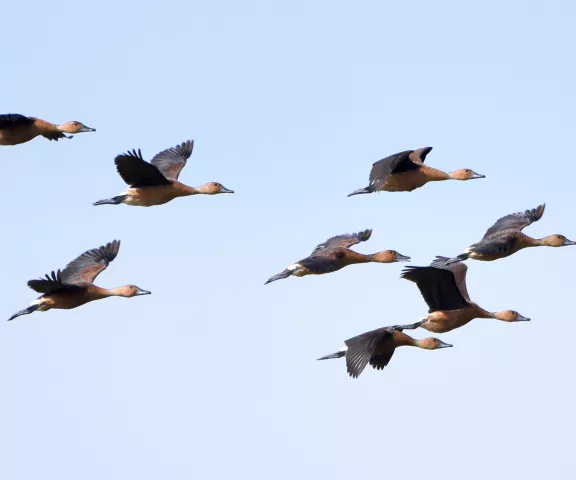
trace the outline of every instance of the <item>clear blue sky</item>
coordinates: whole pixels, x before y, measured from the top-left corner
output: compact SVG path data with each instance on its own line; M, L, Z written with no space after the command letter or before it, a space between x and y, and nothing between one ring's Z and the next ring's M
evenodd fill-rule
M495 263L469 262L469 290L473 299L489 310L515 309L534 320L527 324L506 324L483 319L441 337L456 347L435 352L399 349L385 373L368 368L358 381L347 377L343 360L316 362L317 357L337 350L345 339L376 327L417 321L428 310L414 285L398 278L402 265L358 265L327 276L285 280L264 287L264 281L332 235L373 227L371 241L356 247L362 253L392 248L413 257L413 264L426 264L436 255L455 255L480 236L499 216L547 202L546 214L527 232L537 237L557 232L576 239L573 202L575 82L575 8L571 2L349 2L333 1L155 2L153 7L137 1L53 3L34 1L2 5L2 113L23 113L59 123L77 119L98 130L56 143L40 139L0 151L4 182L0 192L2 223L2 315L6 318L36 298L25 282L64 265L78 254L118 237L123 241L118 258L97 282L106 288L132 282L153 292L152 296L96 302L76 310L34 314L0 325L0 477L12 480L315 479L357 477L409 479L564 478L572 471L575 391L571 382L576 355L569 342L576 334L573 308L575 248L530 250ZM147 158L190 137L196 141L193 155L180 178L191 186L218 180L237 194L181 199L157 208L91 207L92 202L125 189L113 165L114 155L138 147ZM378 194L347 198L348 192L366 185L371 163L394 152L433 145L428 164L446 171L466 167L486 175L486 180L433 184L410 194Z

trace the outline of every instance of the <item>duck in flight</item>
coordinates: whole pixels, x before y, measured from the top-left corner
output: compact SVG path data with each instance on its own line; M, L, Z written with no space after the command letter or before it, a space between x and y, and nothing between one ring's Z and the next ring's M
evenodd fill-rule
M190 140L177 146L165 150L157 154L149 163L144 160L140 150L119 155L114 159L119 175L131 187L117 196L95 202L95 206L108 204L115 205L124 204L132 206L150 207L164 204L178 197L202 194L212 195L235 192L226 188L222 184L215 182L210 182L198 187L190 187L178 181L179 174L186 164L192 153L194 142Z
M533 238L521 232L524 228L541 219L545 209L545 203L533 209L507 215L497 220L495 224L488 229L481 240L467 248L463 253L447 261L448 265L453 263L470 259L482 261L492 261L507 257L525 248L542 246L557 247L576 245L576 242L568 239L563 235L555 234L539 239Z
M374 369L381 370L388 365L397 347L406 346L411 346L429 350L436 350L453 346L435 338L415 339L405 334L401 325L381 328L367 332L347 340L338 352L318 358L318 360L322 360L346 357L347 372L351 378L358 378L369 363Z
M269 278L265 284L292 276L300 277L308 275L317 275L329 273L337 271L351 264L375 262L378 263L390 263L404 261L409 261L410 257L401 254L393 250L387 250L372 254L367 255L356 252L350 249L350 247L357 244L369 240L373 230L369 229L358 233L339 235L331 238L321 244L319 244L309 256L287 267L284 271Z
M0 117L0 145L7 146L12 146L28 142L38 136L42 136L47 139L57 141L61 138L70 139L74 137L65 134L75 134L87 132L94 132L95 129L86 126L80 122L76 121L67 122L61 125L57 125L34 117L29 117L19 114L2 114Z
M44 278L29 281L28 286L35 291L42 294L39 298L31 303L29 307L14 314L8 320L10 321L20 316L38 311L42 312L52 309L73 309L92 301L114 296L130 298L135 296L146 295L152 293L133 285L126 285L118 288L106 289L97 286L93 283L97 276L107 268L109 264L116 258L120 247L120 241L116 240L101 247L87 251L71 262L61 271L52 272Z
M447 265L448 258L438 256L429 266L423 267L417 266L404 268L401 277L416 284L429 308L428 315L415 324L401 326L406 329L414 329L420 327L434 333L445 333L465 325L475 318L490 318L508 322L529 321L529 319L512 310L497 312L490 312L471 301L467 290L466 281L467 266L461 262Z
M368 186L354 191L347 196L383 191L392 192L410 192L423 186L428 182L450 180L468 180L485 178L485 175L479 174L469 169L462 169L447 173L428 166L424 164L426 157L431 151L433 147L428 147L415 150L408 150L392 155L374 163L370 173Z

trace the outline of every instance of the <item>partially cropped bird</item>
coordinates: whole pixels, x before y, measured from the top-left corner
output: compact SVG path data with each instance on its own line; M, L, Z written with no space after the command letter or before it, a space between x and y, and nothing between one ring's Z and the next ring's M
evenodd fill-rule
M74 138L71 136L67 136L66 133L73 134L88 132L94 132L95 129L86 126L80 122L76 121L70 121L61 125L57 125L34 117L30 117L18 114L2 114L0 117L0 145L11 146L28 142L38 136L42 136L47 139L56 141L61 138Z
M373 262L380 263L390 263L404 261L409 261L410 257L401 254L394 250L387 250L367 255L350 250L351 246L368 240L372 234L372 230L368 229L358 233L339 235L331 238L321 244L319 244L309 256L287 267L284 271L269 278L265 284L292 276L300 277L308 275L319 275L334 272L352 264Z
M95 206L109 204L113 205L124 204L132 206L138 206L147 207L164 204L178 197L202 194L212 195L235 192L226 188L222 184L215 182L210 182L198 187L190 187L178 181L179 175L192 153L194 142L190 140L177 146L165 150L157 154L149 163L144 160L140 150L118 155L115 159L117 170L121 177L131 187L117 196L95 202Z
M31 303L29 307L14 314L8 320L12 320L20 316L38 311L42 312L52 309L72 309L92 301L114 296L131 298L135 296L146 295L152 293L133 285L126 285L118 288L106 289L97 286L93 283L97 276L108 267L109 263L116 259L120 246L120 241L116 240L101 247L87 251L71 262L61 271L52 272L44 278L29 281L28 286L35 291L42 294L39 298Z
M541 219L545 209L545 203L533 209L507 215L497 220L495 224L486 231L482 240L470 246L461 254L447 261L447 265L468 259L484 261L492 261L507 257L524 248L541 246L558 247L576 245L576 242L568 239L563 235L553 234L540 239L530 237L522 232L524 228Z
M424 162L433 147L427 147L416 150L408 150L392 155L374 163L370 173L368 186L354 191L347 196L366 194L380 191L393 192L410 192L425 185L429 182L449 180L467 180L485 178L485 175L479 174L470 169L462 169L447 173L425 165Z
M369 363L374 369L381 370L388 365L397 347L406 346L411 346L429 350L434 350L453 346L435 338L428 338L417 340L403 333L403 326L390 326L367 332L347 340L338 352L321 357L317 360L322 360L346 357L347 371L350 377L357 378Z

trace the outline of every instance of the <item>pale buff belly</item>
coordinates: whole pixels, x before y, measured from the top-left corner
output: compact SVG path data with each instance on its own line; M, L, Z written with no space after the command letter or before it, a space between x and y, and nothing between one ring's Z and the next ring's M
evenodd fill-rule
M424 174L418 170L417 171L403 172L398 174L394 174L387 178L385 182L384 187L382 190L390 192L409 192L423 186L428 181Z
M130 197L123 201L124 204L132 206L138 206L147 207L165 204L180 196L176 190L171 186L160 186L156 187L150 187L132 188L122 193L128 195Z

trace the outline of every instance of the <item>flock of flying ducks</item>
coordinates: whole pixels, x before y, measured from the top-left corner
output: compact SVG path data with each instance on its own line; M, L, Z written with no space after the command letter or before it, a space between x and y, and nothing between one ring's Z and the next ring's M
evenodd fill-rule
M438 256L429 266L407 266L400 277L415 283L429 308L428 314L414 324L389 326L367 332L347 340L338 352L324 356L320 360L345 357L348 374L356 379L368 364L379 371L388 365L397 347L410 346L434 350L453 346L436 338L414 339L403 331L421 328L434 333L444 333L463 326L477 318L491 318L507 322L518 322L531 320L512 310L493 312L484 309L470 299L466 286L467 260L492 261L507 257L524 248L541 246L558 247L576 244L562 235L554 234L540 239L532 238L521 231L541 218L545 208L544 204L533 209L507 215L497 220L486 232L482 239L466 248L464 252L452 258ZM179 175L193 151L193 140L158 153L150 162L145 161L139 149L115 157L116 170L129 188L114 197L97 201L93 205L124 205L148 207L164 204L179 197L201 194L211 195L235 192L215 181L193 188L178 181ZM152 293L133 284L107 290L94 284L95 279L118 256L120 240L115 240L103 246L86 251L61 270L54 271L42 278L28 281L28 286L41 295L26 308L12 315L9 320L38 311L75 308L92 301L112 296L133 297ZM397 153L374 163L370 173L368 186L352 192L348 196L378 192L409 192L434 181L479 179L485 176L468 169L462 169L447 173L424 164L432 147ZM356 233L335 236L318 245L310 255L269 278L266 284L293 276L320 275L337 271L349 265L368 262L387 263L410 261L410 257L393 250L386 250L366 255L353 251L350 247L370 239L372 229ZM59 126L37 118L14 114L0 115L0 146L19 145L40 136L55 141L75 134L96 131L74 120Z

